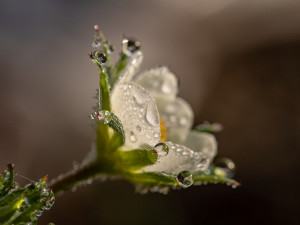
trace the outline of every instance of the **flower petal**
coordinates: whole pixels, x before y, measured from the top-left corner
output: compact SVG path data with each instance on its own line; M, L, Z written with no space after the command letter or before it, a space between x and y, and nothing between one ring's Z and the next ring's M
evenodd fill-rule
M111 97L112 112L119 118L123 126L125 135L125 139L124 150L128 150L140 148L151 148L160 141L160 120L155 101L145 89L138 85L134 83L130 82L131 83L124 83L118 84L116 88L113 91Z
M201 152L202 153L212 160L213 158L217 153L217 142L214 135L207 133L195 131L190 131L188 134L185 144L188 147L192 149L197 152Z
M163 66L160 66L143 72L137 76L134 80L134 81L142 86L147 90L148 90L151 95L156 101L159 109L163 107L168 102L175 100L178 89L178 83L177 78L174 74L170 72L168 68Z
M195 152L188 148L184 146L172 143L173 142L166 142L169 148L169 152L166 156L159 158L158 162L153 165L145 167L142 171L149 172L163 172L168 173L177 174L182 171L188 171L193 172L206 170L209 165L209 160L203 153L199 152Z
M167 140L169 140L177 143L182 144L185 142L187 135L193 123L194 117L192 110L190 106L186 101L181 98L176 98L176 99L168 104L163 108L159 110L161 118L162 118L165 123L167 130Z
M143 55L141 51L138 51L134 53L129 59L125 69L121 72L117 81L117 84L114 86L116 87L118 83L126 82L130 82L138 71L143 60Z

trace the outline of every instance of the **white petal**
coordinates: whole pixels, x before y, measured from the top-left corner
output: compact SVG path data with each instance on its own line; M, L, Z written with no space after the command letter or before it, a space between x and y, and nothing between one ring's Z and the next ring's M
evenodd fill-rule
M196 131L190 131L188 134L187 139L185 143L186 146L192 149L197 152L201 152L205 155L212 160L213 158L217 153L217 142L214 135L207 133L200 132Z
M148 166L142 170L148 172L164 172L168 173L177 174L182 171L188 171L193 172L206 170L209 165L209 159L205 155L200 152L195 152L188 148L182 145L175 144L171 142L167 142L169 149L169 153L165 156L160 158L156 164Z
M138 71L143 60L143 55L141 51L138 51L128 58L128 61L126 66L124 70L120 73L119 77L115 86L116 88L117 84L118 84L126 82L130 82Z
M159 111L161 117L165 123L167 130L167 140L168 140L181 144L185 142L188 133L193 123L194 117L192 110L190 106L186 101L181 98L176 98L176 100L171 102L161 109Z
M118 84L118 88L115 88L112 93L111 100L112 111L120 120L123 126L125 134L125 141L124 150L135 149L141 147L152 147L160 141L160 120L155 101L145 89L138 85L134 83L121 83L123 84Z
M167 101L168 102L173 101L176 97L176 96L178 89L178 83L177 78L174 74L170 72L168 68L163 66L153 68L149 70L145 71L140 74L135 78L134 77L134 82L138 83L146 89L156 101L159 109L165 105Z

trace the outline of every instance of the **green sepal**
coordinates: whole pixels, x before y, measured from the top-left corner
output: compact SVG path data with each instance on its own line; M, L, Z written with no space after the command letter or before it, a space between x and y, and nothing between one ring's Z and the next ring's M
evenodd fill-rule
M125 134L123 128L123 124L122 126L121 122L115 114L111 113L110 112L111 118L111 119L108 124L108 126L112 128L114 132L114 133L111 138L109 143L110 147L110 151L114 151L120 147L125 143Z
M98 33L99 37L104 50L104 52L106 56L107 60L106 63L107 73L110 78L112 74L112 65L110 44L106 39L102 31L99 28Z
M123 151L118 151L118 154L120 158L120 163L122 168L128 171L133 171L138 170L146 166L154 164L156 162L158 158L157 153L153 150L135 149L137 150Z
M109 90L108 81L107 75L102 67L102 66L99 65L100 71L100 78L99 87L101 87L99 91L100 91L101 97L101 109L104 110L110 111L111 110L110 105L110 94Z
M95 143L97 152L97 156L98 158L102 158L103 154L108 151L110 150L109 141L109 134L108 130L109 126L99 121L97 121L96 126L96 139Z
M177 186L178 184L178 180L177 182L176 177L170 174L165 173L153 172L145 172L141 173L134 173L128 174L127 173L126 178L134 182L141 184L145 186L151 186L149 187L155 186L159 186L163 187L168 186Z
M203 172L199 172L194 174L193 173L194 185L209 184L207 183L218 184L225 184L230 186L236 187L240 185L240 183L233 179L230 179L226 177L222 176L218 176L214 174L206 174Z

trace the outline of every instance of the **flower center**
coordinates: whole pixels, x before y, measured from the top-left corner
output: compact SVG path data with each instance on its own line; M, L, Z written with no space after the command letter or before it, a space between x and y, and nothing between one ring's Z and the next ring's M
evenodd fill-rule
M167 139L167 129L165 123L161 118L160 120L160 125L161 137L160 141L163 142L165 142Z

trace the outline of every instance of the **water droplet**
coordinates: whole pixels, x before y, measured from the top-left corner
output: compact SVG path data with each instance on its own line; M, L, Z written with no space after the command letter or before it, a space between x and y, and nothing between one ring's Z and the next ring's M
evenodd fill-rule
M193 178L192 174L188 171L183 171L179 173L176 179L177 179L178 182L184 187L188 187L192 185L193 183Z
M43 211L44 210L40 210L40 209L36 211L35 214L36 217L40 217L42 215Z
M137 141L136 137L133 131L130 131L130 141L134 143Z
M122 43L123 53L127 55L128 56L132 56L135 52L139 50L141 45L139 41L133 39L129 39L125 38L122 41Z
M155 150L158 156L159 157L163 157L167 155L169 151L169 148L167 144L163 143L160 143L156 144L153 148L153 150Z
M179 124L183 126L188 122L186 117L181 117L179 121Z
M109 111L105 111L104 114L104 124L107 124L111 121L112 117Z
M136 128L137 132L140 133L142 129L140 125L137 125Z
M99 112L95 112L91 114L91 119L98 119L99 121L103 121L104 120L104 116L102 112L100 110Z
M92 179L88 179L86 182L86 184L92 184L93 182L93 180Z
M93 51L93 52L89 54L91 55L89 55L91 59L95 60L102 66L106 63L107 59L107 58L104 52L100 51Z
M94 28L94 39L92 45L92 47L100 47L101 45L100 30L99 26L97 25L95 25Z
M97 111L99 112L95 112L91 114L91 119L97 119L101 122L105 123L103 124L107 124L111 121L112 117L109 111Z
M156 120L160 117L157 116L157 110L155 105L153 104L148 104L146 111L146 119L149 124L153 126L157 126L159 124L159 120Z
M223 158L216 161L215 166L214 173L218 176L224 177L231 178L234 176L235 170L235 165L233 161L231 159L227 158Z
M113 45L109 45L109 49L108 47L109 53L113 53L115 49Z

